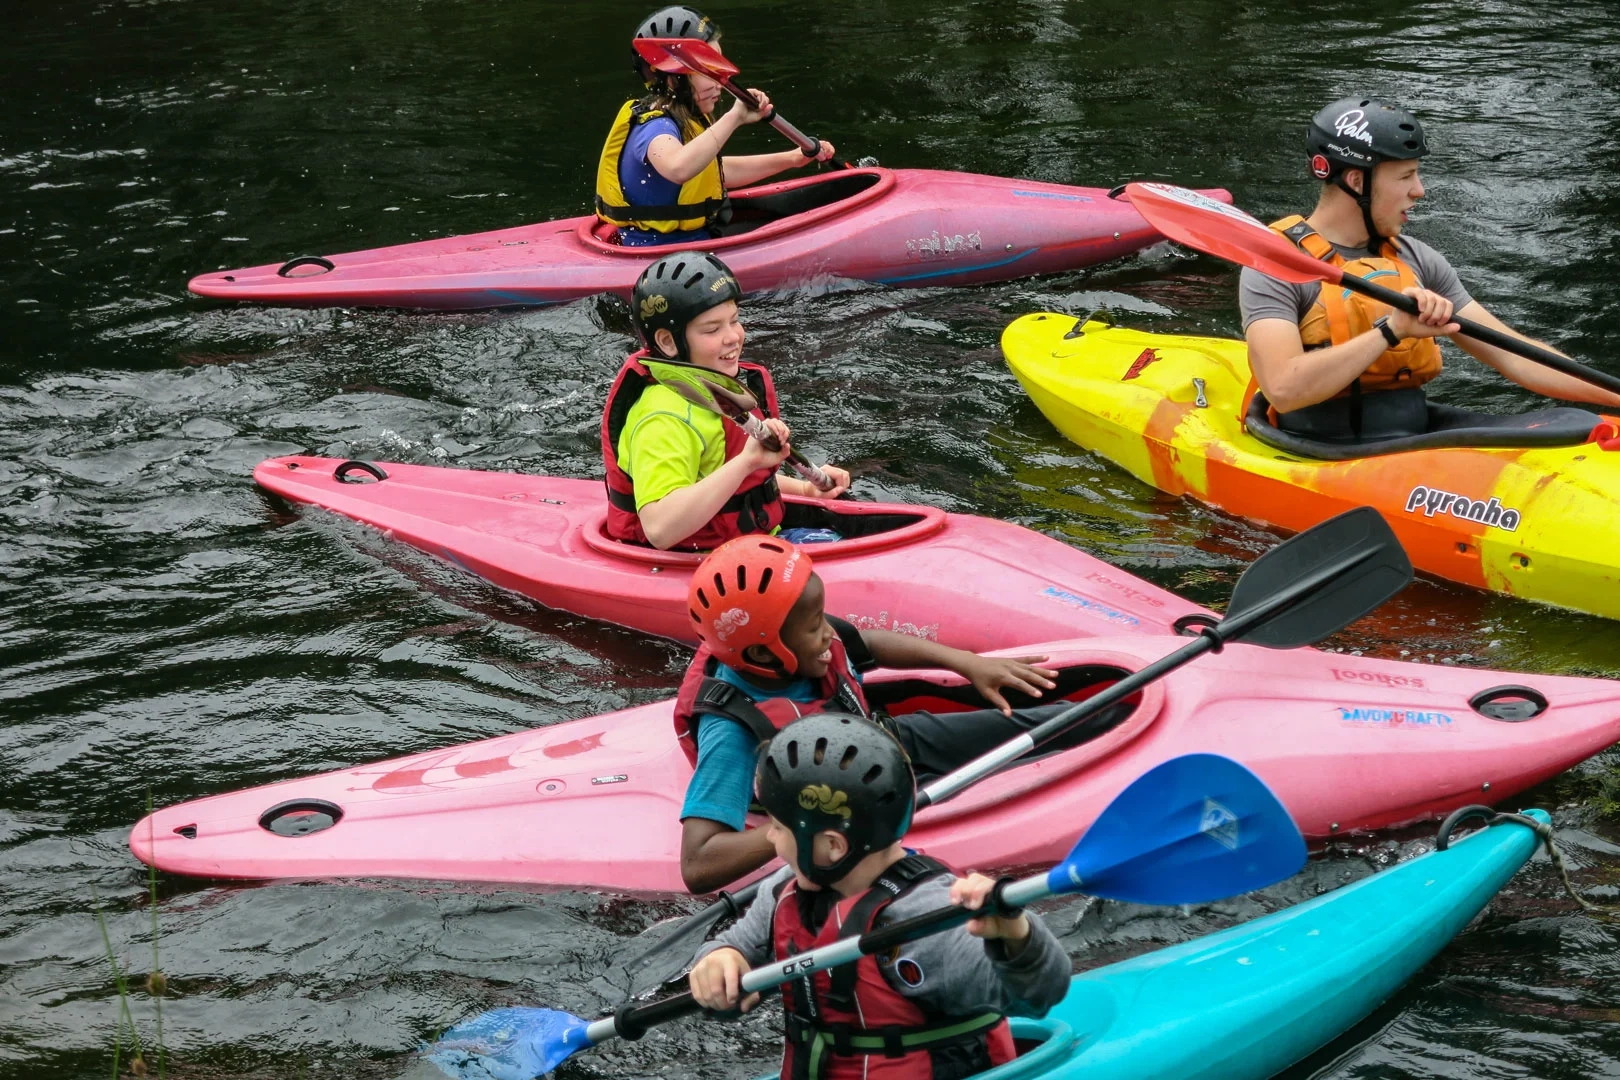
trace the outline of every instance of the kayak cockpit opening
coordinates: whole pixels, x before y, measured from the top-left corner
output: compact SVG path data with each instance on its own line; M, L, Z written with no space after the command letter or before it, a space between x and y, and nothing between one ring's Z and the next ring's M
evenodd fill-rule
M582 242L598 251L647 259L674 251L693 250L721 253L728 248L810 226L877 199L893 189L896 182L893 171L879 167L835 171L788 181L755 185L729 194L729 220L715 227L715 237L683 244L661 245L655 248L620 246L617 227L594 218L584 220L576 234Z
M1309 434L1277 427L1269 416L1269 403L1263 393L1256 391L1244 420L1245 429L1257 440L1284 453L1310 459L1340 461L1417 450L1453 448L1543 448L1579 445L1602 437L1600 430L1612 435L1612 426L1597 414L1575 407L1555 407L1512 415L1487 414L1427 401L1427 428L1418 434L1354 440L1317 438Z

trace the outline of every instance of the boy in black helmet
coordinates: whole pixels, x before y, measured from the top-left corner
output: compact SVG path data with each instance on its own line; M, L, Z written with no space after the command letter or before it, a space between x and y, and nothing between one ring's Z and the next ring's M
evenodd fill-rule
M737 924L702 951L689 979L694 996L706 1009L752 1008L758 995L739 1001L739 979L752 965L792 955L951 903L974 908L986 901L995 881L981 874L955 879L948 867L923 855L907 855L900 842L910 823L915 793L912 769L902 749L886 731L862 719L824 712L782 728L765 749L757 771L758 797L770 815L768 831L786 867L765 880L758 897ZM782 1079L869 1080L957 1080L1003 1063L1015 1055L1005 1015L1041 1016L1063 997L1071 975L1068 956L1039 919L1027 914L988 918L783 986L786 1032Z
M1306 134L1310 173L1322 183L1318 203L1309 217L1291 216L1271 225L1309 254L1415 298L1419 314L1396 311L1334 285L1285 283L1249 268L1241 272L1240 301L1255 387L1263 393L1275 426L1310 438L1339 442L1418 435L1430 429L1424 385L1442 370L1437 336L1458 334L1454 314L1523 338L1473 300L1446 259L1428 245L1403 234L1410 211L1425 194L1418 161L1429 152L1421 124L1410 112L1372 98L1346 98L1317 113ZM1460 334L1452 339L1467 352L1529 390L1554 397L1614 406L1619 396Z
M776 531L783 518L782 492L832 499L848 490L849 473L829 465L822 468L836 483L826 492L799 478L775 476L787 454L791 431L779 417L774 386L766 368L740 360L745 336L737 307L743 295L732 272L714 255L688 252L668 255L652 263L639 278L632 294L631 317L646 349L627 358L608 394L601 431L609 504L606 530L613 539L664 549L709 550L737 536ZM673 391L653 382L640 358L647 355L694 365L734 378L748 387L761 405L760 415L781 441L783 449L771 452L732 423L689 403Z

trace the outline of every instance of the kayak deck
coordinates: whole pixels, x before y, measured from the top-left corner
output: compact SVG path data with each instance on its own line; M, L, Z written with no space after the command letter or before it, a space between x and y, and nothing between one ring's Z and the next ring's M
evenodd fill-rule
M1460 583L1612 618L1620 616L1620 454L1606 442L1542 448L1434 448L1339 461L1310 460L1266 445L1245 432L1240 413L1250 373L1243 341L1146 333L1044 312L1022 317L1007 327L1001 342L1007 362L1035 403L1065 437L1121 465L1145 483L1272 526L1298 532L1355 506L1374 505L1390 524L1419 570Z

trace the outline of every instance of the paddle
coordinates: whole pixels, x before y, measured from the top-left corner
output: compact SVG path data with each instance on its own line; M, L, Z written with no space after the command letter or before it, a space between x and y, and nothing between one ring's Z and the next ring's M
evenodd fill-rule
M1400 591L1414 577L1410 561L1389 526L1372 507L1360 507L1339 515L1293 537L1259 558L1240 576L1224 618L1199 630L1199 638L918 790L917 809L941 802L1205 653L1219 651L1228 643L1241 641L1281 650L1312 644L1354 622Z
M692 404L735 422L751 437L773 451L780 451L782 444L778 438L752 411L758 407L758 401L741 383L726 375L688 363L642 356L640 360L654 380L670 389ZM821 490L830 490L837 485L835 481L798 451L790 448L788 460L794 470Z
M1318 281L1337 285L1413 315L1419 311L1416 300L1310 256L1283 236L1237 208L1217 202L1191 190L1166 184L1137 182L1125 186L1130 201L1153 226L1170 239L1284 281L1301 284ZM1620 394L1620 379L1494 328L1453 315L1462 334L1546 366L1603 389Z
M644 61L656 70L676 74L698 73L712 79L750 110L758 110L758 101L749 91L734 81L740 70L709 43L689 38L638 38L633 41L633 46ZM806 158L815 158L820 152L820 140L805 134L779 115L774 106L766 121L795 144ZM845 161L833 159L833 164L845 169L852 167Z
M981 914L1009 915L1044 897L1078 892L1133 903L1163 905L1207 902L1251 891L1293 875L1305 863L1305 843L1290 817L1264 783L1242 766L1218 755L1192 754L1166 761L1134 781L1107 806L1066 857L1049 871L1019 880L1003 879L980 910L948 906L749 971L740 981L743 994L762 990L956 927ZM486 1012L450 1029L424 1056L448 1076L461 1079L527 1080L552 1070L579 1051L612 1038L637 1039L650 1027L702 1010L689 992L640 1005L627 1005L611 1016L591 1022L558 1010L517 1007Z

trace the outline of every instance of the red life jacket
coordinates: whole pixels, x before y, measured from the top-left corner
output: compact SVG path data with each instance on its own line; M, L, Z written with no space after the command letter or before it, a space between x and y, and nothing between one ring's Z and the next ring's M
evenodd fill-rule
M759 744L768 743L778 730L800 717L831 710L871 719L871 711L856 675L877 666L857 628L840 618L825 616L836 631L827 672L819 680L816 700L800 703L779 696L756 702L736 686L712 676L717 662L706 644L701 645L683 677L674 708L675 733L690 762L697 761L696 718L705 714L714 714L738 722L752 733Z
M617 448L629 411L645 390L655 382L638 358L647 354L642 350L626 358L609 392L600 428L608 503L606 533L615 540L644 545L648 543L637 514L632 477L618 465ZM783 507L774 469L761 469L750 474L710 521L671 549L709 551L738 536L772 532L782 523ZM778 416L778 405L773 383L765 367L740 362L737 377L762 405L755 413L764 419ZM734 423L723 421L725 461L735 458L744 448L749 437Z
M857 962L798 979L782 988L787 1034L781 1080L959 1080L1012 1060L1017 1054L1006 1018L996 1011L968 1017L937 1014L895 991L880 969L878 956L863 956ZM950 868L926 855L910 855L891 866L864 894L838 900L814 931L810 921L817 905L828 905L831 895L800 891L791 877L779 888L773 923L774 957L779 960L869 931L888 904Z

